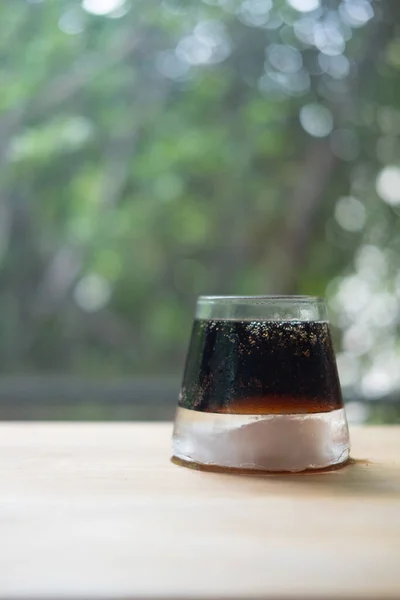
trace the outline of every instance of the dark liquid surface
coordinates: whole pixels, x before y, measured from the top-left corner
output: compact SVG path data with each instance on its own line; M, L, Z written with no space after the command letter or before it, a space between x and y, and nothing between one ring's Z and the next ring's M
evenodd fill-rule
M179 405L185 408L206 412L241 414L278 414L328 412L343 407L335 359L328 324L323 322L265 321L248 322L223 320L219 321L195 320L185 370Z

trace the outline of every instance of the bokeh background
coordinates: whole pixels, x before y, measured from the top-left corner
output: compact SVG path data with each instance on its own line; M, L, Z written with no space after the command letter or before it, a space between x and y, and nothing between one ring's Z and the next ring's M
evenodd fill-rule
M100 419L171 418L175 404L197 294L305 293L327 296L342 384L352 422L400 422L400 4L399 0L15 0L0 3L0 342L0 417L6 419Z

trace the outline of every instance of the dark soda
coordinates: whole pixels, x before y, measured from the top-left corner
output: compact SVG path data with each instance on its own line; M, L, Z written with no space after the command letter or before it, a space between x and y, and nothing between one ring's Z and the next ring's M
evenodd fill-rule
M293 414L329 412L343 407L340 386L328 323L323 321L261 321L205 320L197 319L194 323L189 352L187 358L179 404L183 408L204 412L235 414Z

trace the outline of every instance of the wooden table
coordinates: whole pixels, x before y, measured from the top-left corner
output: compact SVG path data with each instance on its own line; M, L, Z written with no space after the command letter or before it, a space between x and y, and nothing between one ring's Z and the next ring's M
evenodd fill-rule
M200 472L175 466L169 462L171 425L167 424L0 424L0 598L247 598L347 597L400 598L400 427L355 428L352 432L353 456L363 461L342 470L323 474L282 476L238 476Z

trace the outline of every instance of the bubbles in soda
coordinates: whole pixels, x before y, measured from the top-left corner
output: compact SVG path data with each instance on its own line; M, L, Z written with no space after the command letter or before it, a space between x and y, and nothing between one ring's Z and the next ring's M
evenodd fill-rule
M194 324L179 403L181 407L203 412L234 414L287 414L322 413L342 408L343 404L335 359L328 323L324 321L301 322L297 321L263 321L207 320L196 319Z

